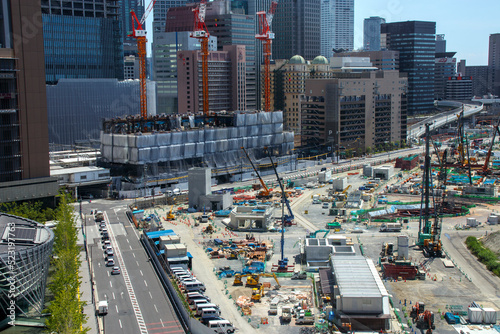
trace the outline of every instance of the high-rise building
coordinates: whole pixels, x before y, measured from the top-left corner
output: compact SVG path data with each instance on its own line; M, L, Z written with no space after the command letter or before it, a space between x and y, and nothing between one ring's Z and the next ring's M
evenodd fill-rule
M41 6L42 12L46 83L55 83L62 78L110 78L123 79L124 75L123 66L123 39L118 0L100 1L95 0L88 3L80 0L55 0L53 1L42 1Z
M133 10L139 20L143 17L145 10L144 4L144 0L118 0L119 12L121 23L121 33L123 41L123 46L124 56L132 55L136 56L138 55L137 46L137 42L135 38L131 36L127 36L133 31L131 12Z
M381 45L380 41L381 29L380 31L381 24L386 23L386 19L379 17L364 18L364 24L363 47L364 51L377 51L381 50Z
M468 101L473 97L472 90L473 83L471 77L457 76L452 76L447 79L446 84L445 97L447 100L464 101Z
M330 58L333 53L333 49L353 50L354 44L354 0L321 0L321 9L320 13L321 29L321 55Z
M417 114L424 114L432 112L434 108L434 98L435 40L436 22L412 21L402 22L386 23L381 25L381 41L383 40L387 49L399 51L399 65L400 71L408 73L408 92L407 96L408 106L408 114L412 115ZM419 50L417 56L415 50Z
M500 96L500 32L495 34L491 34L489 38L488 70L489 93L494 94L492 95Z
M246 73L246 104L243 110L250 110L261 109L257 102L257 81L259 77L256 77L256 65L255 44L261 42L255 38L255 23L256 17L252 15L236 14L231 11L231 1L225 0L217 0L208 3L205 21L207 28L211 35L217 37L217 50L222 51L224 46L233 45L245 45Z
M370 51L348 52L338 53L333 55L333 57L369 57L371 62L373 66L381 70L399 70L399 51L384 50L382 51Z
M139 79L140 77L140 73L139 68L140 64L138 56L130 55L129 56L125 56L124 61L124 79L127 80Z
M406 74L395 71L367 71L355 73L343 73L328 79L306 79L305 98L301 101L302 117L301 121L302 135L302 145L306 147L312 147L324 145L334 148L345 148L363 152L368 148L383 147L389 143L396 143L400 144L406 141L406 87L407 81Z
M321 25L318 19L321 9L321 4L320 0L284 0L279 1L273 21L273 30L276 35L272 45L273 59L289 59L295 55L299 55L307 59L312 59L320 55L321 37L320 29Z
M472 95L476 97L482 97L488 94L488 65L480 66L466 66L466 60L460 60L458 71L460 76L470 77L472 81Z
M243 110L246 103L246 72L245 46L239 45L227 45L223 47L223 51L209 52L208 59L209 105L211 111L220 111L225 110L230 111ZM198 113L203 110L203 106L201 56L200 50L193 51L179 51L177 56L178 82L178 95L184 97L178 100L178 104L179 114L194 113Z
M0 0L0 62L3 74L0 79L0 105L0 122L2 129L0 133L0 202L5 202L38 199L54 197L58 191L57 179L50 177L46 94L45 93L44 53L42 29L26 30L24 19L28 20L41 17L40 3L34 2L30 3L18 0Z
M187 51L200 50L200 40L190 37L190 31L177 31L175 32L155 32L152 47L153 79L156 83L157 91L156 101L157 105L157 110L159 114L171 114L184 113L184 111L178 109L177 72L177 51ZM217 51L217 38L211 35L209 38L209 52ZM187 8L185 7L177 7L180 8Z
M164 32L166 27L167 19L167 13L170 7L178 7L186 5L189 2L185 0L176 1L166 0L157 0L153 9L153 32ZM187 20L186 23L190 25L190 30L193 30L194 26L194 17L192 12L191 14L191 20Z
M439 100L445 99L447 95L446 90L448 80L452 77L456 77L456 69L457 69L455 56L456 52L446 52L446 41L444 38L445 34L437 34L436 37L435 69L434 82L434 99Z

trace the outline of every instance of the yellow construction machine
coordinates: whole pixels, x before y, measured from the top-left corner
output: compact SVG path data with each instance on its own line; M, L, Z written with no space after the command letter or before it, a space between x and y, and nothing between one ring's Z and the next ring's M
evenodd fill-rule
M248 275L246 283L246 286L256 287L260 287L261 283L259 281L261 276L262 277L273 277L275 280L277 284L277 288L281 287L281 285L279 283L277 276L273 273L260 273L258 274L254 274Z
M253 288L252 292L251 301L256 302L260 302L262 297L264 296L264 285L261 285L260 288Z
M245 277L253 275L254 274L235 274L234 278L233 285L243 285L243 283L242 278Z
M175 220L176 216L175 215L172 211L173 210L173 206L172 206L168 214L167 215L167 220Z

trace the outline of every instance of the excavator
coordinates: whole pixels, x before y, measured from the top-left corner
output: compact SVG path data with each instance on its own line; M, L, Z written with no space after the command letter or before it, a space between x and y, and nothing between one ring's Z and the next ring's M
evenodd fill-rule
M253 288L252 291L251 301L256 302L260 302L262 297L264 296L264 285L261 285L260 288Z
M256 197L260 199L267 199L272 197L272 196L269 189L267 187L265 183L261 177L259 173L251 159L248 153L245 149L244 147L241 147L251 164L262 186L263 190L262 189Z
M316 236L318 233L325 232L325 235L324 233L323 238L327 238L325 237L329 234L330 230L318 230L314 232L311 232L308 236L307 234L307 238L316 238Z
M260 287L261 283L258 281L260 281L260 277L272 277L275 279L278 288L281 287L278 280L277 276L273 273L262 273L258 274L236 274L233 283L233 285L242 285L243 283L242 278L247 277L246 286L256 287Z
M172 211L173 209L173 205L170 209L169 213L167 215L167 220L175 220L176 216L175 215Z

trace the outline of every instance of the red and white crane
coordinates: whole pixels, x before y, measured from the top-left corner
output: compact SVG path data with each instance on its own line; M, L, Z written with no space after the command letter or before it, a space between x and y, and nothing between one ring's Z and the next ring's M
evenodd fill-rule
M141 20L138 19L134 11L131 10L132 25L133 31L128 35L137 39L138 54L140 63L140 112L141 118L146 119L147 117L147 105L146 82L146 46L147 40L146 35L147 33L144 26L146 19L151 12L157 0L151 0L142 17Z
M270 86L270 71L271 47L272 41L276 35L271 31L271 26L273 17L277 7L278 3L277 1L272 1L269 9L267 13L264 11L257 12L259 27L259 34L255 34L255 38L261 40L263 43L264 65L264 110L267 112L271 111Z
M199 39L201 45L202 67L202 74L203 106L203 113L208 116L209 112L209 105L208 82L208 40L210 35L208 31L205 23L206 7L206 0L202 0L193 10L194 14L194 29L190 36L190 37Z

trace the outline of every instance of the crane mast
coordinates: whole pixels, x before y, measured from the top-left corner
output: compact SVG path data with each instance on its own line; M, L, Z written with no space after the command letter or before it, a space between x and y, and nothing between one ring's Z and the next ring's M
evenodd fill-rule
M146 80L146 46L147 40L146 35L147 33L144 26L146 19L151 12L157 0L152 0L146 9L144 14L140 21L137 17L134 11L132 9L131 12L132 25L133 31L128 36L134 37L137 40L138 54L140 66L139 65L140 81L140 115L142 119L147 119L147 103Z
M270 86L270 71L271 47L272 41L276 35L271 31L271 26L273 17L277 7L278 1L272 1L269 9L267 13L264 11L257 12L256 14L258 18L259 29L259 33L255 37L263 42L264 68L264 110L267 112L271 111Z
M190 36L190 37L199 39L201 46L202 68L202 83L203 113L208 117L209 111L209 105L208 82L208 41L210 34L209 34L205 23L206 7L206 0L202 0L199 5L193 8L195 22L194 23L194 29Z

